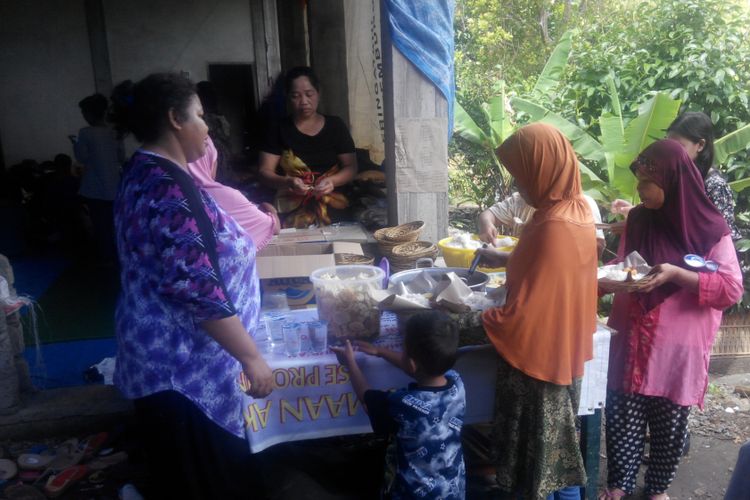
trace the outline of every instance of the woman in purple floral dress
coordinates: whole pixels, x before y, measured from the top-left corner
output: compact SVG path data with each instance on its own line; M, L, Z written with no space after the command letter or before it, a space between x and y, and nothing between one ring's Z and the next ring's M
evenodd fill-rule
M243 371L250 383L253 397L266 397L272 390L272 373L252 339L259 315L258 282L255 267L255 246L245 231L216 205L212 198L196 186L188 172L186 164L204 155L207 127L202 118L202 108L191 81L177 74L154 74L135 84L129 81L121 83L113 92L114 120L122 130L132 132L143 145L124 167L122 180L114 204L117 245L121 271L122 293L115 313L118 348L115 383L125 396L134 400L137 416L142 426L155 484L147 495L152 498L263 498L248 446L244 440L241 408L242 394L236 380Z

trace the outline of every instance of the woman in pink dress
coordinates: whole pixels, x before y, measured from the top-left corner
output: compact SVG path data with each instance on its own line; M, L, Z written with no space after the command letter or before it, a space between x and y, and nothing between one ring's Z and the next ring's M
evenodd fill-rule
M644 448L647 425L650 432L650 461L645 477L645 493L650 499L667 499L666 491L674 478L686 437L689 411L692 405L702 406L708 379L708 367L711 348L722 318L722 310L739 301L743 291L741 273L729 229L723 217L707 197L700 173L678 141L666 139L654 143L644 150L630 168L638 179L638 190L642 203L634 208L628 216L621 257L636 250L654 267L649 285L640 292L615 294L609 325L620 333L612 338L606 411L607 423L608 487L599 499L615 499L633 493ZM696 272L685 265L683 259L686 254L696 254L719 265L716 272Z
M280 224L276 209L271 205L264 202L259 207L251 202L239 191L216 181L217 164L218 152L210 137L206 141L206 152L201 158L188 164L188 171L197 184L209 193L223 211L234 219L249 235L253 240L257 251L262 250L270 241L274 235L279 233Z

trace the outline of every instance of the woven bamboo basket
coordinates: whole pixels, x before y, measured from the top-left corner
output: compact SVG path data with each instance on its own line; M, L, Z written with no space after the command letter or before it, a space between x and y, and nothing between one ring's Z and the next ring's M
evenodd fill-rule
M436 245L430 242L422 241L404 243L393 248L389 259L392 271L396 272L414 268L417 260L421 258L430 258L434 260L437 257L438 249Z
M424 226L424 221L413 221L389 228L384 228L384 239L391 241L395 241L408 242L417 240Z
M392 227L379 229L372 234L377 243L381 255L390 258L393 248L403 243L412 242L417 241L424 225L424 221L415 221Z
M374 257L366 255L362 255L346 253L339 253L334 255L336 265L373 265L374 261Z
M711 355L716 357L733 356L750 356L750 315L745 313L724 316L723 320L714 342Z
M647 285L652 278L648 276L647 277L634 281L618 281L605 278L598 279L598 283L606 285L614 293L623 292L630 293L639 291Z

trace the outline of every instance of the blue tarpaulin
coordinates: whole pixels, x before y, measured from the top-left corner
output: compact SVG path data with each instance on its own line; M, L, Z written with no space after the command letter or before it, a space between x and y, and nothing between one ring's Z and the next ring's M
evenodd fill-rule
M385 3L392 42L400 52L422 72L446 97L448 105L448 137L450 137L453 127L453 112L455 96L454 63L454 31L453 27L455 6L455 0L386 0Z

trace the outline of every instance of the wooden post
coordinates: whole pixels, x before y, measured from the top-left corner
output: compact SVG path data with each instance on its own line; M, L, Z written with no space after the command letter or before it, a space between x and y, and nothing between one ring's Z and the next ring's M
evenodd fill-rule
M581 417L581 432L580 441L581 451L587 476L587 483L584 488L585 492L584 498L587 500L596 500L598 491L599 469L601 441L601 435L602 409L596 409L593 415L588 415Z
M255 58L254 70L256 77L256 104L258 108L263 99L270 91L276 78L281 71L281 64L278 27L278 18L275 0L250 0L251 25Z
M385 166L388 189L388 216L390 226L416 220L422 220L426 223L420 239L433 242L447 236L448 218L448 155L447 147L448 121L447 101L438 88L434 85L393 46L390 36L386 8L381 2L381 24L384 70Z
M96 92L100 93L108 97L111 93L113 85L104 12L102 4L102 0L86 0L84 4L85 8L87 26L88 30L92 67L94 75L94 81Z

